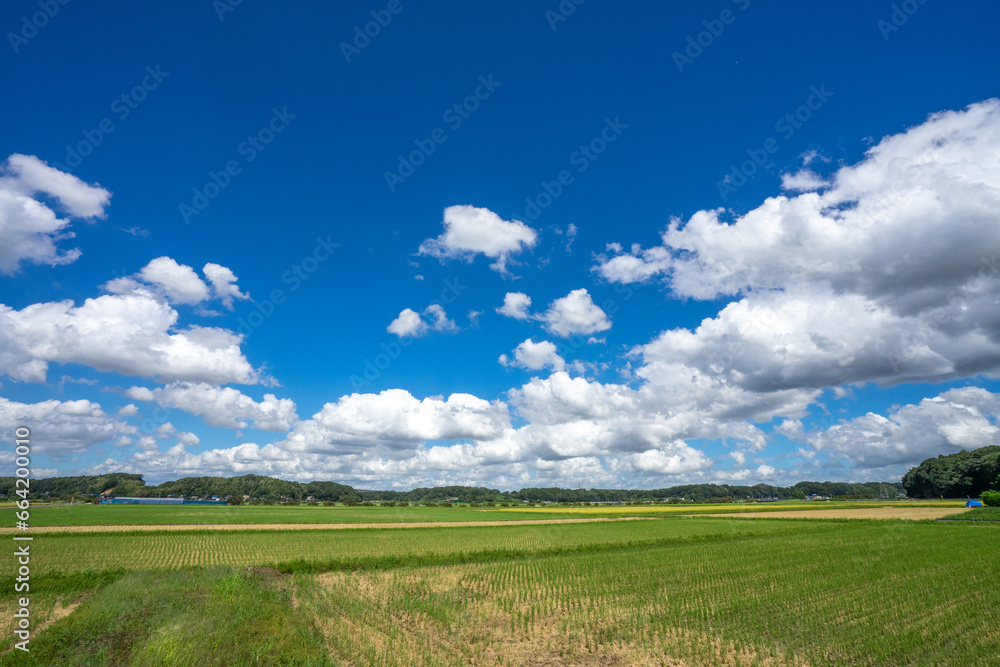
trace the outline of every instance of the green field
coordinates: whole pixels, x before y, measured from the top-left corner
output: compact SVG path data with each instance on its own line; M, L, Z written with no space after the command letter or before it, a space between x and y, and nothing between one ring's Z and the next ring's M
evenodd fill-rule
M32 544L32 651L0 654L0 665L675 665L988 665L1000 651L1000 588L993 583L1000 566L1000 523L972 522L716 517L680 516L675 508L582 508L494 510L484 513L475 508L211 507L103 507L73 508L74 525L91 525L121 509L121 517L157 519L159 524L217 523L218 510L226 510L231 522L274 523L378 523L374 516L385 516L386 526L343 529L213 531L208 529L138 532L37 534ZM562 524L407 527L391 516L394 511L418 521L483 520L483 514L521 519L610 513L645 515L646 520ZM7 576L0 601L6 625L0 650L13 646L14 580Z
M979 508L974 508L962 513L946 517L946 519L952 520L975 521L1000 521L1000 507L981 507Z
M548 506L524 506L508 508L463 507L441 508L422 507L268 506L182 506L100 505L84 504L66 505L32 508L30 525L40 527L106 525L112 526L135 525L277 524L450 522L639 516L711 513L728 513L799 510L803 509L816 510L885 507L963 507L960 501L880 502L804 502L788 501L779 503L739 504L694 504L635 506L604 505L583 507ZM0 508L0 526L14 526L16 509L11 507Z

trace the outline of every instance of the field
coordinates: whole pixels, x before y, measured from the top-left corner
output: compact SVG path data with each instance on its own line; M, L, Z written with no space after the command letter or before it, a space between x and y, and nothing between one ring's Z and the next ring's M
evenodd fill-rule
M61 514L62 508L36 509L31 518L70 530L107 523L173 525L174 531L38 534L31 546L32 653L13 651L14 577L5 579L0 603L5 630L0 665L416 665L988 665L1000 651L1000 588L993 583L1000 566L1000 523L890 519L915 509L955 514L959 503L877 504L816 503L803 518L803 503L749 507L758 513L691 517L691 507L563 508L480 509L476 508L170 507L93 507ZM519 524L526 519L602 518L615 515L640 519L574 523ZM258 529L254 524L286 524L298 521L309 530ZM492 525L454 525L468 520L493 521ZM209 525L242 526L240 531L209 529ZM709 513L736 506L704 506Z
M912 507L914 502L865 501L861 502L791 502L748 504L692 504L636 506L601 505L584 507L528 505L509 508L463 507L441 508L422 507L264 506L165 506L66 504L34 509L32 516L32 527L104 525L282 524L455 522L594 517L612 517L714 513L781 512L799 510L818 511L888 507ZM0 507L0 533L13 531L15 507ZM959 509L965 504L960 501L922 501L919 507L945 507Z

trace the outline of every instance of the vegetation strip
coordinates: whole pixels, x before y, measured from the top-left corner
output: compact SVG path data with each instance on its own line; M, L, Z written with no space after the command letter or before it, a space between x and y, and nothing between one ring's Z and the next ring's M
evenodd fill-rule
M573 518L497 521L417 522L381 523L271 524L186 524L99 526L101 525L52 526L33 528L34 533L136 533L173 531L188 532L215 531L283 531L316 530L379 529L435 528L484 526L510 526L610 522L641 520L649 520L657 517L624 517ZM14 533L17 529L9 528L0 528L0 534Z

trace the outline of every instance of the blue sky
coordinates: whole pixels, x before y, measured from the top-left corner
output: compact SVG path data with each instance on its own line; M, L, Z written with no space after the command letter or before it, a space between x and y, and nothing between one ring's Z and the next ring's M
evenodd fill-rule
M890 480L926 457L997 442L999 331L996 310L998 230L998 8L989 3L760 3L750 0L686 3L488 3L350 2L296 6L222 0L160 5L8 2L2 11L0 232L0 430L34 429L37 476L129 470L155 481L186 475L261 473L296 479L331 479L367 488L462 483L515 488L534 485L655 487L695 481L793 483L801 479Z

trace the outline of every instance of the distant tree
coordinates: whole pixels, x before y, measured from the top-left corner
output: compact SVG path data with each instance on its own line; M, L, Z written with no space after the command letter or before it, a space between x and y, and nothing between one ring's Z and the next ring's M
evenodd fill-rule
M244 501L242 495L237 495L233 494L227 501L227 504L235 506L242 505Z

